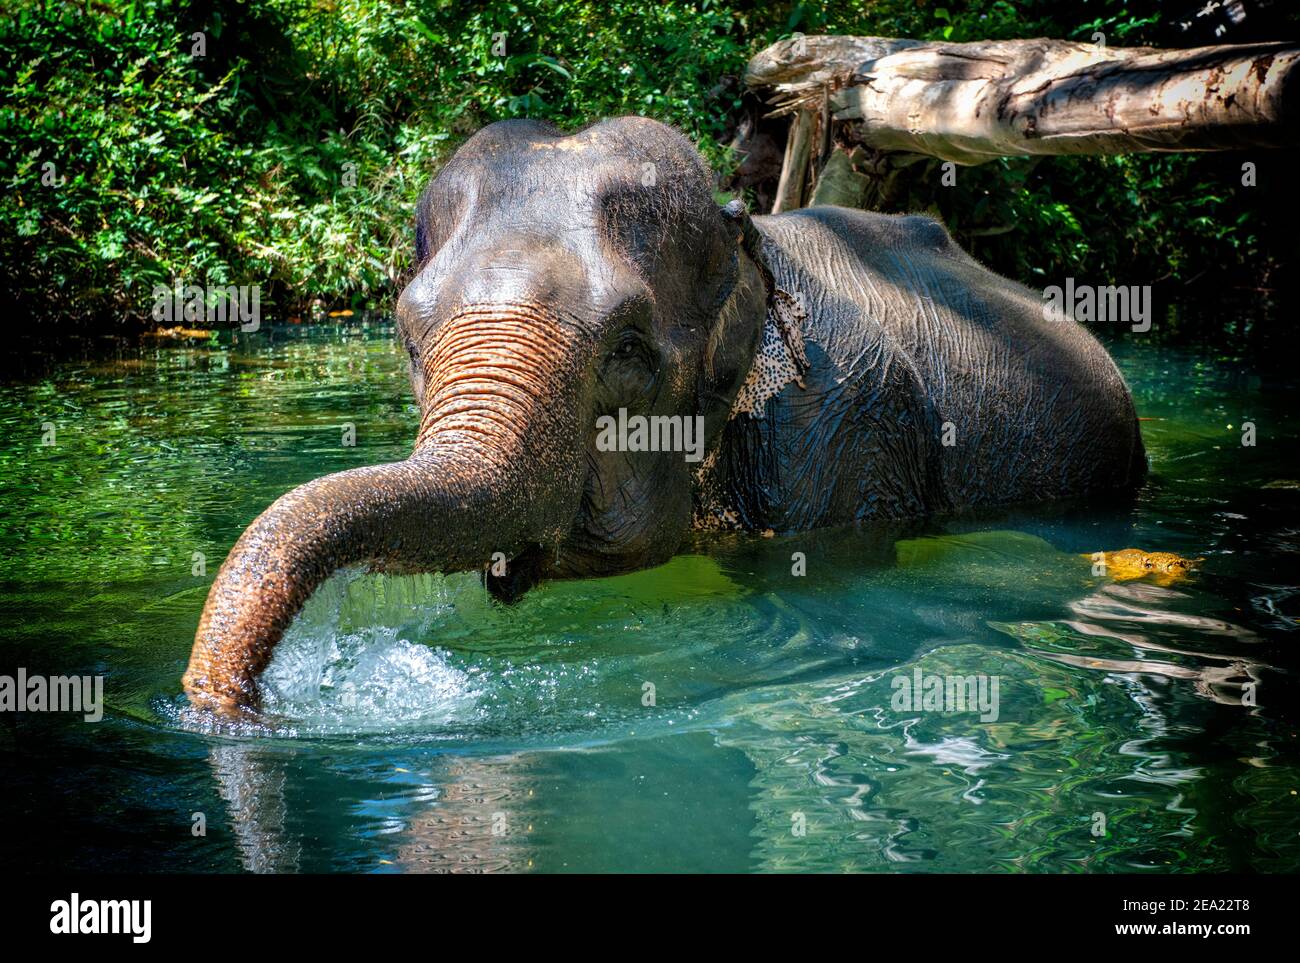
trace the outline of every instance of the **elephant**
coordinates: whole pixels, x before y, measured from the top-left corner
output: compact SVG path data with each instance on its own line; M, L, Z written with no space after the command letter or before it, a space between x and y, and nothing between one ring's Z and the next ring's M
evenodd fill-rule
M1147 469L1133 398L1114 362L1092 334L1067 316L1049 316L1040 295L985 268L959 248L936 220L822 206L751 218L740 201L719 204L708 164L685 135L653 119L622 116L567 133L531 119L495 122L465 140L416 202L414 266L396 304L396 342L407 357L420 419L412 453L403 461L333 473L292 489L250 524L221 566L203 611L183 685L192 702L219 712L257 711L257 677L307 597L344 565L391 573L482 571L491 592L508 604L542 580L599 577L662 564L698 528L783 533L882 519L907 519L1001 505L1133 491ZM610 444L616 415L620 426L686 419L697 429L694 453L633 440Z

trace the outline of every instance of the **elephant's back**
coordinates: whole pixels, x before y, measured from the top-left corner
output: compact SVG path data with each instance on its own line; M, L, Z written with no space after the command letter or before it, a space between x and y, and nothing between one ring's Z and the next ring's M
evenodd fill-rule
M939 223L925 216L893 216L833 207L817 207L755 220L766 239L777 280L803 296L809 309L808 336L839 364L850 368L881 357L911 367L944 434L941 452L943 487L954 506L1044 499L1128 486L1145 466L1131 395L1111 357L1091 333L1070 318L1048 320L1038 293L989 271L958 247Z

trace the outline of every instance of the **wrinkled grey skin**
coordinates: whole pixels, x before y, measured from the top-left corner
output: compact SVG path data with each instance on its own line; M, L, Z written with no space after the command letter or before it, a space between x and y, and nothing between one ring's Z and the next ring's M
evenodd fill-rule
M1039 294L987 271L953 243L942 226L928 217L882 215L833 207L819 207L752 220L762 234L778 287L801 293L807 306L806 349L811 368L803 390L789 384L761 420L736 419L728 428L721 452L729 501L748 527L792 531L874 517L907 517L983 506L1045 500L1133 487L1147 467L1131 396L1110 356L1084 328L1069 319L1047 321Z
M978 266L929 218L885 216L828 207L752 219L725 216L713 200L708 170L687 140L656 121L621 117L566 135L533 121L495 123L468 140L429 186L417 211L417 271L398 302L398 343L408 355L422 425L407 461L330 475L289 492L248 527L221 569L205 607L184 685L195 701L226 711L257 704L256 677L305 598L336 568L356 563L387 571L481 571L496 552L510 559L506 577L485 576L494 593L512 599L542 578L601 576L655 565L671 558L693 527L734 526L790 532L866 519L887 519L1127 489L1140 479L1146 463L1131 398L1114 364L1092 336L1071 320L1045 321L1039 296ZM767 402L761 418L730 414L761 340L769 294L759 262L767 263L778 288L802 300L808 372ZM606 452L596 447L597 419L623 407L633 414L703 416L708 456L702 466L687 463L681 452Z

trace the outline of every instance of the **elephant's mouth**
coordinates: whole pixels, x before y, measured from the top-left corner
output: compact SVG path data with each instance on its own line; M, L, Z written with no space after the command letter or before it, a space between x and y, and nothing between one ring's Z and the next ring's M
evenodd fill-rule
M534 543L509 560L501 559L499 563L489 563L483 574L484 583L492 597L507 605L514 605L543 578L548 552L540 543Z

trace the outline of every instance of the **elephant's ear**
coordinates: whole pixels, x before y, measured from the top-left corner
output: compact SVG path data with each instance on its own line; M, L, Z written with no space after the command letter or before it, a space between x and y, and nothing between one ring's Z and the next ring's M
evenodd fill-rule
M762 338L767 309L770 273L766 274L750 252L761 249L762 240L741 200L733 200L719 211L728 235L734 239L734 249L728 265L729 282L724 288L704 352L700 384L700 411L705 417L706 435L712 441L726 424L736 397L751 368Z

